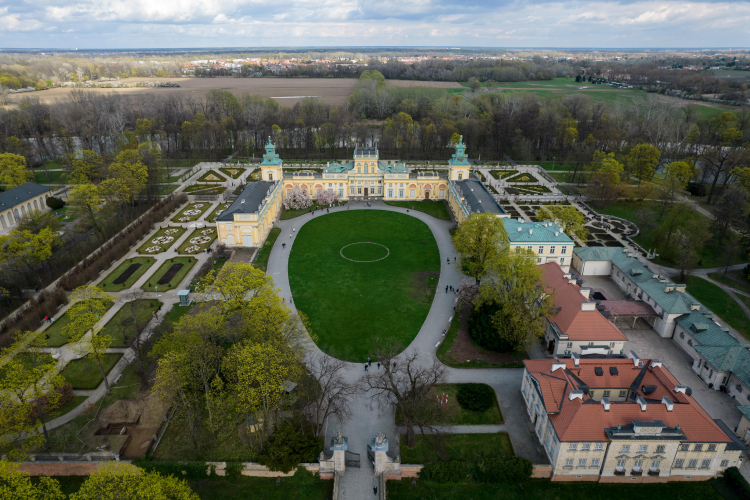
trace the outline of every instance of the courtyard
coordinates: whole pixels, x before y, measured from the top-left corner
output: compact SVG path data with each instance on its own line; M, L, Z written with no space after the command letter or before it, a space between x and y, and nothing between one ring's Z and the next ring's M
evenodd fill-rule
M382 346L389 341L408 346L420 330L431 307L440 273L439 251L434 236L426 224L409 215L386 211L353 210L321 215L305 223L297 235L289 257L289 280L295 307L308 316L311 333L323 351L345 360L364 362L379 340Z

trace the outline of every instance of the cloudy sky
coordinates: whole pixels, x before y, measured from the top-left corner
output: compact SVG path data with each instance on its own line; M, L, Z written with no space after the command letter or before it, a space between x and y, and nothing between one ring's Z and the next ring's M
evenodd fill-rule
M361 46L560 47L640 48L657 47L750 47L750 0L669 1L611 0L568 1L542 0L379 0L13 0L0 0L0 48L140 48L294 46Z

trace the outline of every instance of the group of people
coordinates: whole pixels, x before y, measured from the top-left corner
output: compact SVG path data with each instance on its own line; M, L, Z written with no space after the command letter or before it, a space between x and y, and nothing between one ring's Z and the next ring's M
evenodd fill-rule
M364 365L364 371L367 372L369 367L372 365L371 358L368 357L368 359L366 363ZM380 362L377 362L377 368L379 371L381 364Z

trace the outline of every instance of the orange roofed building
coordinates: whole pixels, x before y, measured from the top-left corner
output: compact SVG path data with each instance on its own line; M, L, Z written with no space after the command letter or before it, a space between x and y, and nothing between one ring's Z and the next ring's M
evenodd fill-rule
M713 420L693 398L691 389L681 385L659 361L640 359L631 351L629 358L617 357L530 360L526 359L522 390L527 409L537 435L553 467L552 480L581 480L607 482L664 482L678 480L704 480L714 476L728 467L740 465L740 455L746 447L721 420Z
M553 301L556 313L547 319L544 343L548 351L554 356L561 356L601 354L622 354L627 337L595 307L597 303L590 298L590 289L578 287L572 273L565 273L558 263L547 263L539 266L542 271L544 284Z

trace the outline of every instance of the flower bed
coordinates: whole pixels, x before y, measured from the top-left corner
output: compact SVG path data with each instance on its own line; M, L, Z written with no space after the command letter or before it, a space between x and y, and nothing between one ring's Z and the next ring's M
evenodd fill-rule
M215 228L209 227L194 230L183 244L178 250L178 254L195 254L203 251L211 245L216 240L217 232Z
M208 222L215 222L217 217L221 215L232 203L222 203L217 206L210 214L206 216L205 220Z
M211 203L202 202L197 203L193 203L189 205L181 212L172 218L172 222L182 223L195 221L210 207Z
M218 169L228 177L235 179L239 178L244 173L246 169L243 167L223 167Z
M159 230L157 233L148 238L144 244L138 249L138 254L151 255L163 252L169 249L174 243L178 239L182 236L186 229L181 227L168 227Z
M114 292L129 288L136 282L155 261L155 259L148 257L136 257L138 258L128 259L119 266L102 281L99 283L98 287L107 292Z
M518 170L491 170L490 173L494 178L499 180L513 175L518 174Z
M217 171L209 170L196 180L196 182L224 182L228 179L226 177Z
M528 173L521 173L508 178L505 180L509 183L521 182L526 183L534 183L538 182L538 179L532 175Z
M175 257L164 262L149 279L142 288L146 291L154 292L157 286L159 292L170 290L178 287L193 266L198 261L191 257ZM168 280L162 279L169 273Z

